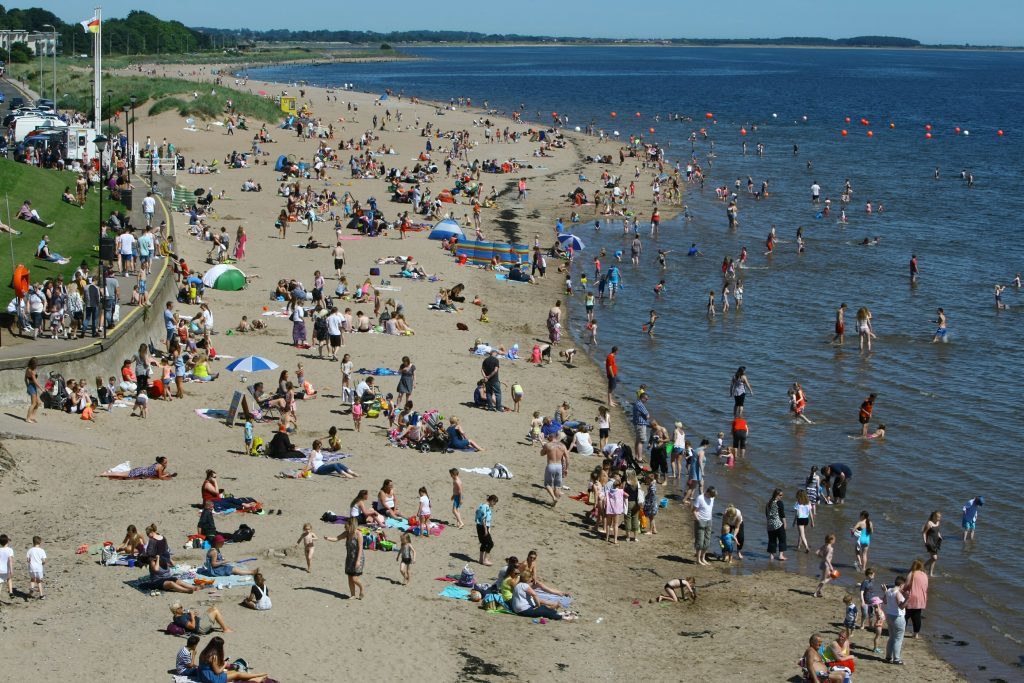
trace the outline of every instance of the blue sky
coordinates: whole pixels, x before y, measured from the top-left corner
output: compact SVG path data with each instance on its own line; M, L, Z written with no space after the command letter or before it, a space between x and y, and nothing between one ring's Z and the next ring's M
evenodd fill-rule
M392 0L385 2L361 2L350 0L313 0L297 3L278 0L175 0L163 3L141 0L109 0L92 2L72 0L5 1L6 8L44 6L68 22L90 18L93 6L101 5L107 17L124 17L130 9L142 9L165 19L177 19L188 25L261 29L276 28L309 29L318 28L368 30L449 29L539 35L596 36L615 38L703 37L732 38L744 37L893 35L918 39L926 43L1024 45L1024 0L732 0L722 3L670 0L656 3L615 0L517 0L491 3L459 0Z

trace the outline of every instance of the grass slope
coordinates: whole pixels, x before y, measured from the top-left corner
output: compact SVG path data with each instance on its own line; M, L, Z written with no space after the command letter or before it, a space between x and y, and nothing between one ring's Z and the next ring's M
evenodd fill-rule
M84 257L93 271L97 265L98 253L93 247L98 244L99 226L99 195L95 191L90 194L84 209L62 202L60 198L65 187L75 188L75 173L41 169L0 158L0 188L5 196L0 196L0 220L22 233L19 237L0 232L0 284L10 285L15 265L22 264L29 268L33 283L64 274L66 282ZM56 222L55 226L49 229L14 218L25 199L31 200L32 205L46 222ZM36 248L43 234L49 234L51 251L70 259L69 263L62 265L35 259ZM122 205L105 198L103 208L105 214L116 207L123 210ZM13 245L13 264L11 255Z

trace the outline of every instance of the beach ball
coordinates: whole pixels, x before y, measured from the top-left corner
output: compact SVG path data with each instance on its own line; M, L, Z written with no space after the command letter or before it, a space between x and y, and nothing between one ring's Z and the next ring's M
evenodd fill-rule
M263 312L267 312L269 310L268 306L263 306L262 308Z
M932 129L932 128L931 124L926 124L925 126L925 130L927 131L931 131Z
M576 126L574 130L577 132L580 132L581 130L580 126Z
M846 129L842 129L844 130L841 130L841 135L845 137L846 136L848 135L848 131Z
M833 579L837 579L839 578L841 574L840 574L839 570L833 570L833 571L831 575Z
M740 132L740 134L744 136L747 134L747 130L745 128L741 128L739 132Z
M851 122L851 118L848 116L844 119L847 124Z
M868 130L866 134L868 138L873 137L873 132L872 130Z
M710 112L707 112L705 115L706 119L712 119L714 115Z
M955 127L954 130L955 134L960 134L961 132L961 128L959 127Z
M895 123L891 122L890 121L889 128L891 129L895 129Z
M615 111L613 111L609 113L612 118L616 118L617 117L617 113Z
M1004 136L1004 131L1001 129L997 131L997 136L1001 136L1000 137Z
M926 140L927 139L931 139L932 138L932 134L929 132L928 131L925 135Z
M650 129L649 127L649 133L651 133L651 134L655 133L655 128L651 127Z

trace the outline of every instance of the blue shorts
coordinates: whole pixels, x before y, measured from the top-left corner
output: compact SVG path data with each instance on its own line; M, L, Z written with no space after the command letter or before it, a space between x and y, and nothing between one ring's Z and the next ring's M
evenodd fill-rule
M452 498L452 505L454 509L461 509L462 499L461 495L454 495Z
M962 522L962 528L965 530L975 530L976 526L976 521L969 521L965 519Z
M940 328L936 330L935 336L939 337L943 337L947 335L948 329L946 328Z

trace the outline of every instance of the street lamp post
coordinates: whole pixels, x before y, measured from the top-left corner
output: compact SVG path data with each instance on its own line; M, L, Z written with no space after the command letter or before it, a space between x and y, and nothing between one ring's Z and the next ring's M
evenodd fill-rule
M137 137L135 129L135 108L137 100L136 96L132 95L130 98L131 114L131 137L135 144L137 144ZM136 169L136 155L133 147L130 161L132 174L134 174Z
M41 47L39 38L37 36L36 43L36 50L39 56L39 87L37 91L39 98L43 96L44 89L43 70L43 61L45 49L45 46ZM41 35L41 33L37 35Z
M100 250L99 257L99 263L101 295L101 310L99 315L103 317L103 335L106 339L106 311L107 307L106 294L106 280L102 249L104 219L103 214L103 194L105 182L103 157L107 142L107 137L100 132L94 140L98 155L101 182L99 190L99 230L98 245ZM98 319L94 324L99 325Z
M125 131L127 143L127 152L130 157L128 168L131 173L132 169L132 162L134 159L134 151L132 145L132 140L129 127L130 106L127 102L122 108L125 118Z
M52 95L55 111L57 107L56 88L56 79L57 69L56 62L57 40L57 34L54 26L50 24L44 24L43 28L50 28L53 37L52 44L53 70L53 78Z

